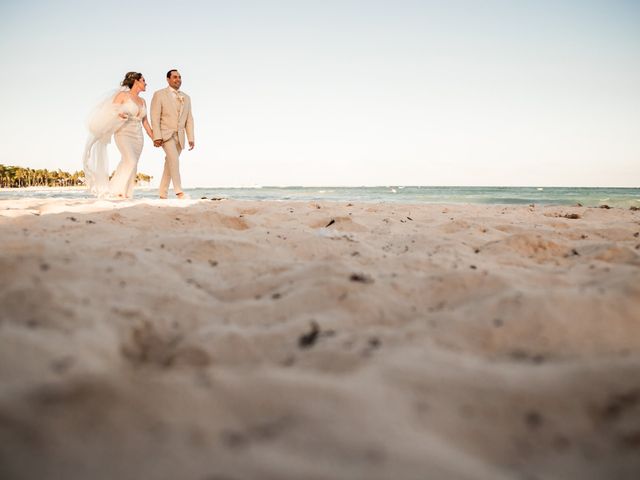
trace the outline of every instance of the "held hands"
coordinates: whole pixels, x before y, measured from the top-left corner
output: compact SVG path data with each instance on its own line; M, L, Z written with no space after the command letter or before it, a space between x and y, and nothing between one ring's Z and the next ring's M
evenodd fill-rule
M160 147L163 145L164 141L161 139L156 139L158 140L154 140L153 145L154 143L154 147ZM195 146L195 144L193 141L189 141L189 150L193 150Z

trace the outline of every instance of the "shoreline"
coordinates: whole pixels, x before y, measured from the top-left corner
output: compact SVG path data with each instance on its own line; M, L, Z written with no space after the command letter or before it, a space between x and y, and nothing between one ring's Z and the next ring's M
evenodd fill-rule
M315 201L319 202L328 201L340 203L358 202L394 204L446 204L469 205L500 205L575 206L625 208L640 207L640 189L547 189L538 189L503 187L499 188L467 187L452 188L444 187L380 187L370 188L306 187L286 188L268 187L234 188L213 187L209 188L186 188L185 192L193 199L206 198L258 201ZM83 187L31 187L27 189L5 189L0 191L0 199L12 200L20 200L27 198L69 199L70 201L96 199ZM157 187L146 186L137 188L132 201L156 198Z

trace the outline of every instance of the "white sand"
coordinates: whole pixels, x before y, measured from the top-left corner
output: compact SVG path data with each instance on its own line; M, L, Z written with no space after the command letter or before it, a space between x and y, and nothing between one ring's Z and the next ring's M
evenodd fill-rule
M637 479L640 469L640 212L597 208L345 204L136 200L122 203L25 199L0 202L0 479L126 479ZM315 338L307 339L315 321L321 331Z

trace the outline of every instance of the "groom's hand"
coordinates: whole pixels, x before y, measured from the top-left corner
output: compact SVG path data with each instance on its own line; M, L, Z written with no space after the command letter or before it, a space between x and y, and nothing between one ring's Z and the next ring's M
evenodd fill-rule
M189 146L190 146L189 150L193 150L195 146L195 143L193 141L189 141Z
M158 140L154 140L154 145L155 147L159 147L162 146L163 142L163 140L159 139Z

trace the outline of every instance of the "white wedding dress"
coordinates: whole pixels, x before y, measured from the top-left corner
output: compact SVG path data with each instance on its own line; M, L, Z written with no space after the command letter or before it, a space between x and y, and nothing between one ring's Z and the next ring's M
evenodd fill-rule
M92 193L100 198L110 197L123 198L132 198L138 162L143 146L142 120L146 117L146 109L144 103L140 107L130 98L121 104L114 104L113 99L119 92L130 90L123 88L111 94L96 107L92 113L88 123L89 135L83 155L83 164L86 185ZM107 147L113 137L121 155L121 160L111 180L109 180L109 165Z
M137 171L137 166L142 150L144 141L141 122L146 115L146 110L145 105L139 106L130 98L122 105L123 111L128 117L122 126L114 134L115 143L121 154L121 160L114 174L109 183L109 192L111 196L130 198L133 196L133 192Z

